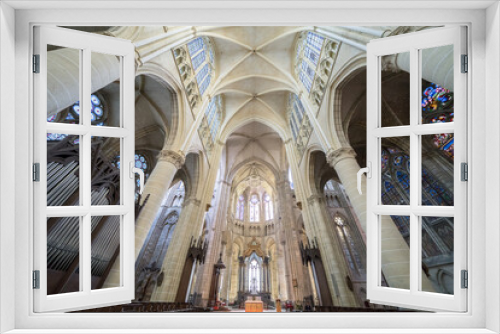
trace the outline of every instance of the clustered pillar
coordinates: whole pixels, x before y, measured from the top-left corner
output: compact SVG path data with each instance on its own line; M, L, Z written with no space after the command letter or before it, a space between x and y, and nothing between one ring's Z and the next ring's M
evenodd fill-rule
M381 228L382 236L381 243L382 247L381 252L382 271L387 282L390 287L405 289L410 289L410 258L409 247L390 216L381 216ZM367 206L366 191L361 195L357 190L357 173L360 167L355 158L355 151L351 148L343 148L328 152L327 160L331 167L335 169L358 217L362 228L366 234L367 214ZM434 291L432 284L425 274L422 274L422 289L425 291ZM362 188L366 190L366 176L363 175L362 182ZM372 177L381 177L373 175Z

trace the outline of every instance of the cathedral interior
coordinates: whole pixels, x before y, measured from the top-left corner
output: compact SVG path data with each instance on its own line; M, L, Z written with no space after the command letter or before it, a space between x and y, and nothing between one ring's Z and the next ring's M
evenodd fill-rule
M434 28L398 26L272 26L168 26L72 27L68 28L131 40L135 48L135 167L143 170L146 179L144 192L140 195L138 177L135 198L135 299L129 303L78 312L244 312L246 301L261 301L265 311L356 312L398 312L411 310L371 303L366 296L366 194L356 191L357 170L366 165L366 76L366 45L370 40ZM78 289L79 230L74 218L53 218L47 220L47 294L69 293ZM424 217L422 225L422 285L427 291L453 295L453 217ZM71 206L79 202L79 136L56 133L47 133L47 206ZM80 115L78 96L78 52L55 46L47 52L48 77L47 122L78 123ZM453 206L453 133L426 135L422 141L422 202L426 205ZM109 289L120 285L120 220L118 216L93 216L92 221L92 289ZM92 54L92 125L113 127L120 125L120 61L115 56ZM449 78L450 49L441 46L422 79L422 118L424 123L453 122L453 80ZM92 136L92 205L120 204L120 139ZM382 58L382 123L386 126L409 124L409 80L407 56L399 54ZM397 288L409 287L409 216L386 216L387 228L383 230L382 285ZM382 143L381 169L383 205L409 204L409 137L383 138Z

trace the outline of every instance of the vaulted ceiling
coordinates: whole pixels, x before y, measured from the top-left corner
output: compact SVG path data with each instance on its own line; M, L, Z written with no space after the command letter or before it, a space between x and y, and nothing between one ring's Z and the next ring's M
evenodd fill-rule
M203 34L211 38L216 50L216 79L210 91L212 96L220 94L224 97L225 117L223 124L230 124L231 132L226 141L226 158L229 174L233 176L233 184L238 186L238 193L250 186L251 174L256 172L266 185L274 187L277 173L286 166L283 151L283 139L271 126L278 124L283 128L286 123L286 108L289 92L298 92L297 83L293 74L294 70L295 42L297 35L304 28L292 27L216 27ZM239 120L248 118L253 119L241 126Z
M216 68L216 80L211 91L212 96L223 94L225 99L226 121L241 113L247 115L267 114L272 118L285 122L286 117L285 112L288 92L298 92L296 80L293 75L293 59L297 32L303 29L295 27L217 27L204 34L210 37L214 43L217 55Z

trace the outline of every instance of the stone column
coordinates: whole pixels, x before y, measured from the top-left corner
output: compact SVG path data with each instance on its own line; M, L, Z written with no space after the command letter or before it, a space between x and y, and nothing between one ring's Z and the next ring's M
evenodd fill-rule
M182 153L178 153L168 150L162 150L159 155L157 163L145 186L142 198L143 200L149 195L148 199L135 223L135 258L138 259L152 225L162 212L162 203L170 187L176 172L184 163L184 157ZM120 283L120 266L119 261L115 261L103 286L118 286Z
M382 242L381 256L383 273L389 286L396 288L409 289L410 279L409 275L410 271L410 262L409 247L394 223L389 216L382 216L381 222ZM337 150L328 151L327 158L328 163L335 169L357 215L364 233L366 233L367 213L366 184L366 175L362 176L362 189L366 190L360 195L357 190L357 173L360 167L355 158L355 151L351 148L341 148ZM425 291L434 291L432 284L424 273L422 275L422 286ZM378 177L374 175L371 177Z
M437 84L451 91L454 91L454 84L453 73L454 69L453 50L453 45L449 45L435 48L423 49L422 52L422 67L421 74L423 79ZM408 52L382 57L382 66L383 70L395 72L401 71L410 72L410 57Z
M184 201L183 208L165 257L162 268L164 279L161 287L156 292L152 301L174 302L179 286L181 276L186 260L187 253L190 246L190 238L194 235L197 219L199 215L200 205L200 200L193 198Z
M242 256L241 256L238 258L239 262L239 280L238 278L239 285L238 292L245 292L245 261L244 263L245 258Z
M328 284L331 294L336 305L343 306L357 306L354 296L347 286L346 281L341 279L339 285L340 301L335 292L335 286L331 275L334 275L339 278L347 277L348 270L345 264L345 260L340 251L340 247L336 238L332 238L326 226L328 220L326 220L321 207L322 203L322 196L316 194L310 196L308 199L308 206L310 206L313 211L314 219L317 230L317 234L319 237L319 246Z
M143 202L149 196L145 205L136 221L135 238L135 257L137 258L141 250L152 225L156 218L161 211L161 206L166 194L167 194L177 170L181 168L185 161L184 154L168 150L162 150L159 155L157 163L146 184L142 198Z
M47 101L47 117L51 116L68 107L80 100L80 84L79 80L80 66L79 51L74 49L66 48L63 48L47 52L47 86L48 90ZM120 61L116 56L97 53L93 52L91 56L92 69L91 70L91 92L95 92L116 80L120 80ZM90 96L86 99L90 99Z
M269 258L266 256L264 256L262 266L262 283L263 281L262 288L262 292L268 292L268 281L267 277L268 273L268 264Z

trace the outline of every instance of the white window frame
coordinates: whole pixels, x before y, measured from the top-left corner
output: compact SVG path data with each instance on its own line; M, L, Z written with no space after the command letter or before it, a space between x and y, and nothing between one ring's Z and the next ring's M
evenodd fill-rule
M410 305L418 309L431 310L466 311L467 290L461 288L460 270L467 270L467 240L466 236L467 218L467 182L461 180L461 163L467 163L466 145L467 141L466 120L467 111L466 88L467 73L461 73L461 55L466 54L466 28L462 26L453 26L431 29L374 41L368 44L367 58L367 162L371 169L371 177L367 179L367 296L374 303L398 306ZM422 248L421 241L422 218L431 216L454 217L454 274L453 278L454 294L450 295L439 293L424 292L420 290L422 278ZM422 50L453 44L454 109L455 113L454 122L431 124L422 124L421 99L421 74ZM437 133L453 133L455 142L454 159L454 206L423 206L421 202L423 187L421 178L422 154L422 136ZM409 52L410 60L410 103L409 114L410 124L400 126L382 127L381 91L382 56ZM409 289L399 289L382 286L381 233L382 216L397 215L410 217L409 280ZM410 181L410 205L382 205L381 200L382 179L381 174L381 144L382 138L408 137L410 145L408 153L411 162Z
M61 329L65 333L76 333L78 329L88 328L88 333L103 333L126 328L128 333L144 332L145 328L158 328L165 332L178 332L175 328L192 328L191 332L208 333L203 328L212 328L214 332L222 332L217 328L254 328L257 320L260 328L272 329L272 333L299 333L305 327L311 332L346 332L341 329L358 328L360 333L388 333L390 328L397 333L415 333L415 328L424 333L492 333L500 331L499 310L499 282L500 262L497 255L490 258L487 269L484 262L485 253L499 254L499 226L500 177L498 171L500 152L492 151L485 157L483 145L500 146L500 138L498 134L500 101L498 97L499 85L500 14L497 1L483 2L439 2L432 11L428 9L429 2L370 2L370 8L363 2L339 2L320 5L303 2L276 2L273 9L265 8L262 2L242 2L227 4L227 8L221 9L212 3L204 3L212 11L200 6L195 10L189 7L189 16L179 3L144 3L136 5L155 9L142 11L118 8L124 3L99 2L99 6L115 10L101 12L89 9L97 2L52 2L47 1L27 2L8 1L1 4L0 22L1 62L1 116L8 119L15 109L15 129L10 129L2 121L0 134L1 156L0 172L1 218L1 296L0 311L2 332L16 329L15 333L41 333L43 329ZM99 25L103 23L114 25L164 25L165 21L172 24L251 25L355 25L361 22L366 25L401 25L464 24L470 27L469 68L473 74L469 76L469 109L483 117L472 123L469 115L468 130L473 132L469 145L471 186L469 192L469 220L475 228L469 231L472 246L469 251L470 286L468 290L469 311L465 313L337 314L319 314L227 315L168 314L160 316L153 314L33 314L30 284L32 263L30 257L32 211L25 209L31 205L32 184L30 180L31 164L32 108L26 96L31 96L30 62L31 29L34 24L50 24ZM62 6L70 6L67 10L39 10L43 8L57 9ZM15 160L15 167L4 164L10 159ZM142 330L130 330L140 323ZM15 95L15 102L4 97ZM15 73L15 88L8 79L14 78ZM490 179L485 183L485 169ZM9 135L15 136L15 146ZM16 190L12 200L12 189Z
M40 56L39 72L33 76L34 84L34 162L39 163L39 182L33 183L34 213L34 270L39 270L39 288L34 290L34 308L36 312L65 311L84 309L91 306L127 303L133 299L135 294L134 254L135 240L135 212L134 208L135 176L132 171L134 165L135 135L135 121L133 93L134 89L134 48L131 42L106 36L94 35L57 27L37 26L34 29L34 52ZM47 112L48 44L78 50L80 57L80 94L81 111L79 124L53 123L47 122ZM46 219L53 217L79 217L79 280L80 288L78 292L47 295L47 240ZM47 206L47 133L55 133L79 135L80 145L79 205L63 207ZM90 107L92 52L119 57L120 85L120 110L118 127L91 125ZM95 290L91 289L91 220L92 216L120 216L119 245L119 286ZM120 205L91 205L91 140L92 136L120 139Z

